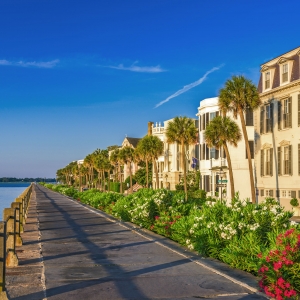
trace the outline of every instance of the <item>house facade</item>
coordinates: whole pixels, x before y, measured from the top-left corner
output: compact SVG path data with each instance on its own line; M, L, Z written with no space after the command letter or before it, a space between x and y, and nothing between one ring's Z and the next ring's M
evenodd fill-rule
M300 198L300 89L300 47L299 47L261 65L261 73L258 88L262 104L260 108L255 114L254 122L255 126L255 150L256 182L258 193L258 202L262 201L266 196L274 197L287 209L291 209L290 202L291 198Z
M217 196L230 201L234 195L231 195L230 184L230 180L228 172L228 166L225 151L222 149L209 148L205 142L204 135L205 130L210 121L219 115L218 97L201 99L197 114L199 122L199 154L200 162L201 184L201 189L205 190L208 196ZM228 144L228 148L230 155L232 164L235 189L236 193L238 191L241 199L251 198L250 180L249 169L244 138L243 137L236 148ZM245 113L246 127L251 153L253 168L254 166L254 135L253 112L249 110ZM242 131L240 119L235 120L231 112L226 115L234 120Z
M165 132L169 122L173 120L173 119L162 122L164 123L158 123L152 124L151 134L158 137L164 144L164 151L163 155L159 156L157 162L159 181L157 184L156 179L156 175L153 169L153 178L152 180L154 188L166 188L171 190L175 190L178 183L183 175L183 168L180 155L181 155L180 146L178 143L172 144L167 143L167 140ZM186 170L189 171L196 170L192 166L192 157L198 158L198 153L199 153L197 145L188 145L186 152ZM197 128L197 120L194 120Z

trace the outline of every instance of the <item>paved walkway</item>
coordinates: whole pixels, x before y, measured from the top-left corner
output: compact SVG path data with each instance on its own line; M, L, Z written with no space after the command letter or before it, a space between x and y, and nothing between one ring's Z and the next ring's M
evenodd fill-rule
M115 222L107 216L57 193L40 186L36 186L30 206L30 213L23 237L24 245L20 250L20 266L9 270L8 283L7 289L10 299L21 300L47 299L60 300L127 299L137 300L150 299L192 299L203 298L231 300L238 299L266 299L260 295L254 293L255 279L250 275L240 271L236 271L219 262L203 259L175 244L167 239L150 233L134 230L133 226L123 223ZM30 251L35 254L30 258ZM39 230L41 241L39 241Z

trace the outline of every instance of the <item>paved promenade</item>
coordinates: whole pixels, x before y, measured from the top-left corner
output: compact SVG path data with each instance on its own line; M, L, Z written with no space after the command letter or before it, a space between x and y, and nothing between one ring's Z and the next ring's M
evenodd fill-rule
M7 291L10 299L21 300L50 299L59 300L128 299L136 300L151 299L193 299L202 298L230 300L241 299L266 299L255 292L255 278L246 273L230 269L224 264L214 261L201 258L168 240L146 231L136 230L129 224L117 222L103 214L57 193L40 186L35 186L32 198L23 240L24 244L19 250L18 254L20 263L19 267L8 269L7 283Z

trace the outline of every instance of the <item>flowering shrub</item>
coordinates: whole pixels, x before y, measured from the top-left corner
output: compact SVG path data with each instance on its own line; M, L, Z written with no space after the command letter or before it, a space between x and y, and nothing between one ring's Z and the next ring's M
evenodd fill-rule
M260 274L262 278L261 285L264 291L276 296L278 294L278 299L284 299L290 297L297 297L294 291L299 294L300 280L299 252L295 247L300 245L299 236L295 233L300 231L300 226L289 221L293 213L287 212L272 198L268 198L258 205L254 205L247 200L242 201L236 196L229 205L224 201L212 198L197 198L197 193L191 194L186 202L183 191L141 189L137 192L126 196L112 192L104 193L97 190L73 193L80 201L105 211L124 221L128 221L168 237L181 244L204 255L218 259L233 267L250 272L255 275ZM71 193L68 187L57 188L64 194ZM270 249L276 249L280 252L271 255ZM285 236L286 230L293 233ZM262 257L266 257L262 264ZM287 249L280 249L287 246ZM283 293L279 294L278 289Z
M276 249L270 250L265 256L261 253L257 256L262 259L262 264L258 272L261 278L259 284L262 289L268 296L273 297L277 300L292 298L293 299L300 299L300 279L299 275L300 271L300 231L292 228L283 233L279 234L276 239Z

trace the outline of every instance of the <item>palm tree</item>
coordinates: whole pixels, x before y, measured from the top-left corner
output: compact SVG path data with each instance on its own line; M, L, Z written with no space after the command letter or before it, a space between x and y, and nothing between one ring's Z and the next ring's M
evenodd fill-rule
M132 193L132 170L131 165L134 161L134 151L135 151L132 147L128 146L126 146L122 148L119 153L120 160L126 165L128 166L130 179L130 193Z
M192 144L196 144L198 137L198 131L195 125L195 120L185 117L176 117L168 123L166 130L167 143L177 143L181 145L181 157L183 169L184 183L185 198L187 201L187 194L186 171L185 148L184 147Z
M237 143L241 140L241 132L238 126L234 121L227 117L217 116L213 120L209 122L204 133L204 137L205 141L209 147L214 147L219 150L222 146L225 151L227 159L229 172L230 181L231 189L231 195L233 198L235 194L234 183L232 167L230 155L227 144L237 147Z
M122 181L121 166L122 162L121 158L119 154L120 153L120 149L115 149L110 155L110 160L113 165L117 168L117 174L119 178L120 188L120 193L122 193Z
M89 171L88 175L89 179L88 178L89 183L88 181L89 186L90 188L90 186L93 181L94 164L94 155L92 154L88 154L84 159L84 163L83 163L85 167L87 167Z
M250 179L251 193L252 203L256 204L256 198L254 184L254 180L250 147L249 144L244 115L247 109L255 110L260 106L261 102L256 86L251 81L247 79L243 76L233 76L232 78L226 81L224 88L220 90L219 97L219 107L223 114L227 112L227 111L232 112L235 119L239 116L240 118L247 154L249 169Z
M142 161L146 163L146 186L148 189L149 185L149 160L150 162L153 156L155 160L162 152L161 147L163 150L163 144L160 140L158 141L157 142L156 137L152 136L146 136L140 140L138 144L135 152L138 160ZM158 151L157 155L151 155L152 151L154 153L157 151L154 149L150 149L152 144L152 148L154 147L158 147ZM157 177L158 179L158 175L157 173Z

